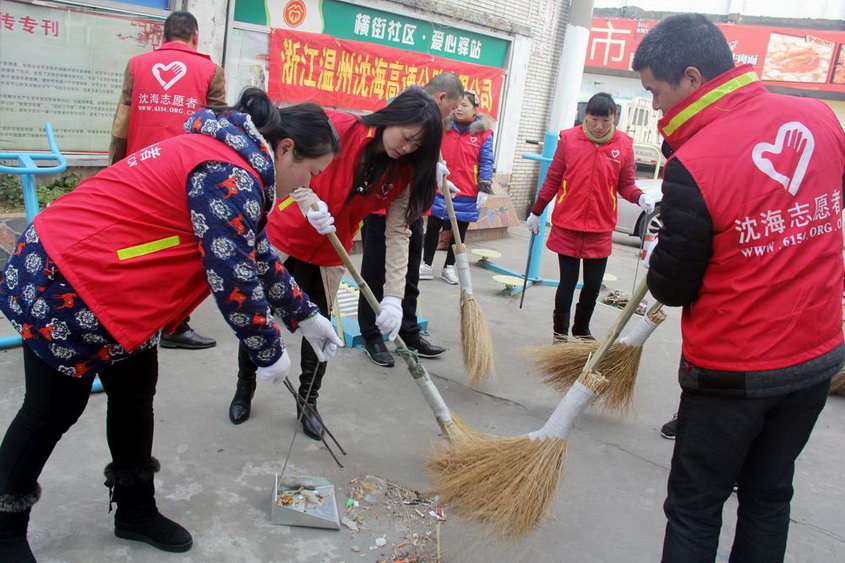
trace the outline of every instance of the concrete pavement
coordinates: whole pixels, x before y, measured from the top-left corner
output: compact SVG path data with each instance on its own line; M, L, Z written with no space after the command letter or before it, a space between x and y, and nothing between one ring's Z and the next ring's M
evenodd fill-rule
M228 562L233 561L369 562L388 557L409 532L407 519L377 516L376 510L363 514L365 529L330 531L270 525L269 506L274 471L279 471L295 427L293 400L283 389L259 384L250 421L233 427L226 415L235 384L237 342L211 302L205 302L191 320L197 331L218 338L217 348L201 351L161 350L154 452L163 468L157 477L159 508L192 531L196 544L187 554L166 554L146 545L114 538L102 471L109 458L105 437L105 395L93 394L85 413L59 444L40 479L44 495L33 511L29 540L39 561ZM571 436L561 486L554 502L552 518L522 542L512 546L486 534L481 526L455 518L446 506L447 520L440 525L440 551L445 562L554 561L658 561L665 522L662 509L673 442L661 438L656 431L676 410L679 393L675 375L680 347L679 310L669 310L669 317L646 344L632 413L624 418L590 410L580 417ZM522 311L518 309L519 298L503 296L488 270L472 267L474 289L493 331L497 349L498 377L474 390L467 387L460 354L458 315L459 289L437 279L445 253L435 257L435 280L422 282L421 310L430 320L431 340L451 348L443 358L425 362L448 405L479 432L514 436L540 427L560 398L528 370L524 347L550 343L554 288L529 288ZM351 480L370 474L421 492L428 486L423 461L431 443L438 440L438 427L401 362L391 369L374 366L360 350L348 349L331 362L320 400L321 414L349 454L339 470L321 445L298 434L288 473L329 477L339 490L338 502L343 504ZM787 561L845 561L845 492L845 398L831 397L797 466ZM6 428L21 403L24 385L20 350L0 352L0 428ZM619 278L605 286L630 293L636 264L636 239L617 234L607 272ZM519 226L506 239L482 243L503 253L498 262L520 271L524 266L529 234ZM737 503L734 496L726 504L719 560L728 560ZM593 332L600 336L610 327L618 311L600 304L594 316ZM542 275L557 278L555 255L543 254ZM431 532L433 523L417 519L412 525ZM296 359L299 336L287 336ZM426 554L436 554L436 541L430 540ZM388 544L376 549L375 539L383 536Z

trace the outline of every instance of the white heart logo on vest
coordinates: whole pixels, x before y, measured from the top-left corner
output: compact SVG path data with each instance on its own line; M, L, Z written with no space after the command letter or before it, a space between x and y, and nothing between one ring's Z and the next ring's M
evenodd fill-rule
M620 154L620 150L618 149L612 149L611 152L611 156L614 158L618 158Z
M153 65L152 70L153 75L165 91L167 90L185 76L187 69L186 65L180 61L175 61L166 65L159 63ZM169 81L161 76L161 71L173 71L175 74Z
M814 150L815 141L811 131L802 123L794 121L783 124L779 129L774 144L762 142L754 146L752 156L755 165L765 174L780 184L793 196L797 193L804 178L810 160ZM768 157L762 156L766 153L785 156L781 159L782 166L794 166L791 175L784 173L789 171L779 171Z

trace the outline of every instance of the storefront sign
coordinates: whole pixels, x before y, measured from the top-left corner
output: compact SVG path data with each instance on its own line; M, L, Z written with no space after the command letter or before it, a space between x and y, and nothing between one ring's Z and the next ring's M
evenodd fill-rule
M736 64L751 64L766 85L845 93L845 31L821 31L726 24L717 24L728 40ZM645 34L659 22L655 20L640 20L616 18L593 18L585 66L594 71L603 69L630 70L634 54Z
M0 140L0 150L5 152L46 148L43 129L46 122L52 123L60 150L64 152L108 152L111 126L121 89L124 69L130 57L150 50L162 42L162 22L149 19L124 16L78 8L57 8L0 0Z
M505 67L509 41L453 27L441 25L428 21L387 12L336 0L269 0L261 1L237 0L234 15L236 21L290 30L325 34L341 39L350 39L383 46L389 46L459 61L501 68Z
M407 87L416 84L424 84L441 72L453 72L459 76L467 89L477 93L480 100L480 109L496 118L498 114L504 74L502 69L466 63L416 52L354 40L339 39L330 35L293 31L286 29L272 29L270 42L269 81L269 93L272 99L297 102L308 101L348 109L377 110Z

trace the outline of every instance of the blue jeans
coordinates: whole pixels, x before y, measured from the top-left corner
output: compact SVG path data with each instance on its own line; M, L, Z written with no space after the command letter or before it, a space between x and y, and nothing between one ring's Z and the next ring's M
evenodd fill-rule
M663 562L714 562L717 552L723 505L737 482L739 503L737 524L730 562L778 562L783 561L788 531L794 463L807 441L827 398L830 385L828 381L786 395L752 399L708 395L686 391L682 393L678 416L677 432L664 510L668 519L663 548Z

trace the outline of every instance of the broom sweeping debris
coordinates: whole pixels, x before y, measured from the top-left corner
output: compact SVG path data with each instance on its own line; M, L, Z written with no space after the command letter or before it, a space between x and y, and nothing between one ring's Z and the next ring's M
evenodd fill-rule
M587 364L578 380L571 387L542 428L525 436L510 438L487 438L477 435L456 447L452 444L435 449L429 463L435 490L457 515L485 522L496 533L515 540L527 534L547 513L558 487L569 434L577 417L595 397L606 388L608 380L594 369L611 346L603 344Z
M599 371L609 380L609 387L599 400L602 407L609 410L627 411L631 404L634 386L641 357L643 344L666 316L662 309L662 304L656 303L646 313L630 333L611 346L606 356L598 366ZM572 386L579 376L586 359L599 348L598 342L571 342L557 345L532 348L530 352L533 358L533 367L546 374L543 380L560 391L564 391ZM628 302L612 330L609 339L617 338L647 290L646 282L644 279L635 290L635 294Z
M845 368L839 372L832 378L831 385L830 393L845 396Z
M408 349L401 337L397 336L395 340L397 354L405 361L412 377L419 387L436 420L445 436L452 442L457 444L472 440L474 432L450 413L442 397L415 353ZM335 250L376 315L380 314L381 306L369 287L362 277L335 233L328 233L327 236Z
M454 240L455 265L461 289L460 311L461 315L461 343L464 363L468 371L468 381L470 385L475 385L485 380L492 374L494 367L493 345L492 336L487 322L480 307L473 294L467 250L461 239L448 182L444 181L442 192L450 218Z

